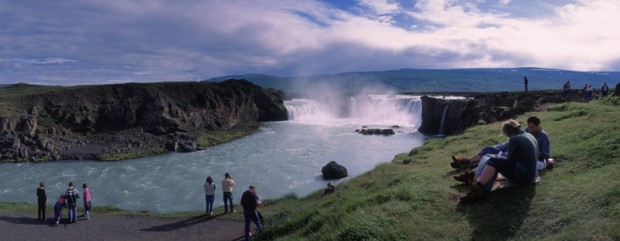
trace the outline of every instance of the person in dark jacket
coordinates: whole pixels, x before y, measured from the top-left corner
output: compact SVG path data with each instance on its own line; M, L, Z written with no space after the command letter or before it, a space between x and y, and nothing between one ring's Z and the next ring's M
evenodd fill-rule
M262 225L258 215L257 206L261 203L256 193L256 186L249 186L249 189L245 191L242 195L241 200L241 204L243 208L244 217L245 221L245 230L244 228L245 236L245 241L249 240L250 232L250 225L251 221L254 221L256 226L258 230L262 229Z
M69 223L75 223L76 221L76 213L77 201L80 197L79 195L79 191L75 188L73 182L69 182L69 188L66 190L65 195L65 200L68 211Z
M46 205L47 199L44 182L40 182L39 187L36 192L38 201L38 220L43 221L45 221Z
M489 189L485 187L494 180L499 172L508 179L520 185L532 183L537 174L536 163L538 161L539 149L538 144L534 136L522 130L520 124L516 121L511 119L503 123L502 128L502 133L509 137L507 157L499 156L490 158L483 170L481 175L477 178L477 182L471 186L471 190L464 196L459 199L465 202L481 199Z

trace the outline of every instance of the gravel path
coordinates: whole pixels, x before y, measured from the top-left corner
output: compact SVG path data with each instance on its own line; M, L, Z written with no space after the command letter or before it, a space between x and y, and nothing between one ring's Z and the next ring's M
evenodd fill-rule
M150 241L169 240L201 240L218 241L243 240L243 221L213 219L215 217L202 216L183 218L136 217L101 214L95 215L91 214L91 219L86 221L79 218L75 224L61 224L56 227L52 219L48 219L44 222L39 221L35 218L27 217L0 216L0 240L128 240L146 240Z

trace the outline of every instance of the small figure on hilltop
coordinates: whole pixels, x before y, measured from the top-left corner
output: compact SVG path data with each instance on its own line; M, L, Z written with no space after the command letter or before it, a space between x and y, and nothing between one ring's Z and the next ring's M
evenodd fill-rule
M225 177L222 181L221 183L223 194L223 198L225 210L225 213L228 213L228 204L230 204L230 212L233 213L235 212L232 195L233 188L235 185L235 183L232 177L229 173L225 173Z
M606 82L605 82L601 89L602 96L607 96L609 91L609 88Z
M69 182L69 188L66 190L64 198L68 209L68 213L69 223L75 223L76 221L76 215L77 199L79 199L80 198L79 193L75 187L73 182Z
M324 190L323 194L320 196L322 197L336 192L336 189L334 185L330 182L328 183L327 184L327 188L325 189Z
M54 214L55 226L59 226L58 225L61 219L62 210L65 206L65 201L64 194L61 193L54 207Z
M502 133L509 138L508 145L508 149L506 157L500 156L493 157L489 159L477 180L475 184L471 185L471 190L464 196L459 199L464 202L479 200L484 197L486 193L490 190L486 185L493 182L499 172L508 179L517 184L521 185L525 185L533 182L537 174L536 165L538 158L538 145L534 136L520 129L520 124L515 120L510 119L502 124Z
M563 97L567 97L568 95L568 97L572 98L573 95L572 94L571 85L569 80L567 80L563 86Z
M581 91L582 93L582 97L587 100L588 98L589 100L588 90L588 86L590 85L586 84L582 87Z
M256 226L259 231L262 229L262 225L257 208L260 203L260 199L256 193L256 186L249 186L249 189L245 191L242 195L241 200L241 204L243 208L244 217L245 223L244 230L245 236L245 240L248 241L251 235L250 230L250 224L253 220Z
M38 208L38 220L42 221L46 221L45 220L46 207L47 199L44 182L40 182L39 186L36 193L37 194Z
M213 211L213 202L214 204L216 186L211 176L208 176L204 185L205 198L206 206L206 213L207 215L211 215L213 214L212 209Z
M89 212L91 208L91 194L90 189L87 184L88 183L83 183L82 187L84 190L84 218L85 220L89 220Z
M528 81L527 77L524 76L524 82L525 90L527 93L528 89Z

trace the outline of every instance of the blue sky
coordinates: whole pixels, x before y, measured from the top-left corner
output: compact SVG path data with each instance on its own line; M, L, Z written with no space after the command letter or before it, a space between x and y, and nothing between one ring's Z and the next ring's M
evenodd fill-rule
M412 1L371 0L335 1L319 0L169 0L71 0L57 1L35 0L0 0L0 83L26 83L63 85L169 81L193 81L227 75L252 73L287 76L413 68L482 68L527 66L588 71L620 71L620 32L617 25L620 21L620 0L424 0Z

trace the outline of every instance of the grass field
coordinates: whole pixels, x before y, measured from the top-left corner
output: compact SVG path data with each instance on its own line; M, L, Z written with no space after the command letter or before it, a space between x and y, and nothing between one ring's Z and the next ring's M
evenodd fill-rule
M422 146L409 152L397 155L392 162L381 165L373 170L338 186L336 194L320 198L320 191L300 199L290 196L274 201L267 201L260 209L267 219L266 234L280 240L501 240L620 240L620 139L620 109L617 99L607 98L589 103L571 103L549 106L547 111L527 114L519 117L519 121L524 122L528 115L539 115L543 121L542 126L550 134L552 156L559 161L555 169L543 174L541 183L535 185L505 189L492 193L486 200L471 204L460 204L457 198L469 188L452 180L453 173L449 165L450 155L472 155L485 146L505 141L499 130L500 123L477 126L468 130L464 134L443 139L432 139Z
M448 164L450 155L472 155L485 146L505 141L499 130L499 123L477 126L469 129L462 135L430 140L422 146L409 152L396 155L393 160L338 186L337 193L321 198L319 191L299 199L292 194L277 200L265 200L259 209L266 218L266 227L262 235L278 240L620 240L620 146L620 99L608 97L587 103L567 103L548 106L546 111L526 114L516 118L523 123L529 115L538 115L543 121L542 126L550 134L552 155L558 162L554 169L543 174L541 183L534 185L504 189L493 193L485 200L471 204L460 204L457 198L469 188L451 179L454 173ZM22 215L35 212L35 204L0 203L0 215ZM162 215L145 212L128 212L111 208L103 207L92 212L117 213L121 215ZM181 212L163 216L194 216L198 212ZM231 215L223 218L241 219L241 215Z

